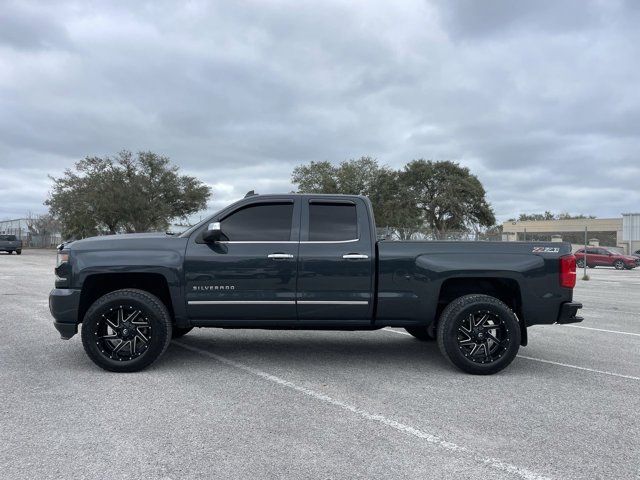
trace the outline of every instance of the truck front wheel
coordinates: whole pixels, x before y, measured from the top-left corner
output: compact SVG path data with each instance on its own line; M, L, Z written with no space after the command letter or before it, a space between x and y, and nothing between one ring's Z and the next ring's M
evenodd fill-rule
M437 338L439 347L444 356L457 367L468 373L480 375L492 374L500 371L510 364L518 352L521 340L520 326L516 315L506 304L494 297L478 294L472 294L457 298L444 309L438 324Z
M85 315L82 326L81 335L84 348L91 360L103 369L116 372L132 372L141 370L148 366L161 356L167 348L172 337L172 326L170 314L161 300L146 291L135 289L123 289L106 294L94 302Z

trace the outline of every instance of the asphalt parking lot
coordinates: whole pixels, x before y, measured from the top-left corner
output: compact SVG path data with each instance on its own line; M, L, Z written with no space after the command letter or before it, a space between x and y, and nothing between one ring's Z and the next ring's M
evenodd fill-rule
M640 271L590 270L591 282L578 281L574 299L584 302L584 322L575 326L543 326L529 329L529 344L509 368L494 376L478 377L458 372L441 357L435 344L424 344L396 329L371 332L327 332L200 329L173 343L165 355L149 369L137 374L115 374L102 371L85 356L79 336L65 342L59 339L48 310L47 297L53 283L54 252L25 250L22 256L0 254L0 477L9 479L82 478L133 478L269 478L640 478Z

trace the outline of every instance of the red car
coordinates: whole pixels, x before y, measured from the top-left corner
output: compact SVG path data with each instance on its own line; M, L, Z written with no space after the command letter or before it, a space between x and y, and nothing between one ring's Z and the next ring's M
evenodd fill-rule
M612 266L619 270L626 269L632 269L637 266L637 258L632 256L621 254L615 251L600 247L587 247L586 260L588 268L594 268L597 266ZM584 267L585 255L585 249L583 248L576 251L575 254L577 266L581 268Z

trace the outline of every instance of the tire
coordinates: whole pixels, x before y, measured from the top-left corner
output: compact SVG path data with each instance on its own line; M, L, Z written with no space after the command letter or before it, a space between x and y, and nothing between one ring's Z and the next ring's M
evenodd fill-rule
M185 327L187 328L173 326L172 331L172 339L174 339L179 338L185 335L191 331L193 327Z
M594 265L588 265L588 268L593 269L597 267Z
M172 337L172 324L170 315L165 305L155 296L145 291L136 289L122 289L104 295L93 303L84 317L81 331L82 343L87 354L94 363L105 370L116 372L133 372L142 370L159 358L166 350Z
M576 262L576 266L579 268L584 268L584 259L578 259Z
M23 250L16 250L16 254L19 255L21 255L22 251Z
M499 372L510 364L518 352L521 340L520 324L515 314L506 304L494 297L478 294L461 296L447 306L440 317L437 334L438 345L443 355L455 366L468 373L478 375L487 375Z
M417 339L421 341L433 341L437 339L431 334L428 327L424 326L419 327L417 326L415 327L406 327L405 330L410 334Z
M625 267L625 265L623 261L622 260L618 260L614 262L613 266L614 266L616 270L623 270Z

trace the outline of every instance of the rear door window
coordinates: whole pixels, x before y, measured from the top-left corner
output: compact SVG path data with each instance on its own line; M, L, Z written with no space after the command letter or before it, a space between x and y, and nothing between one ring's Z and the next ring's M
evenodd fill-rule
M344 203L318 203L314 202L309 204L309 241L346 241L358 239L358 229L356 208L356 204Z

